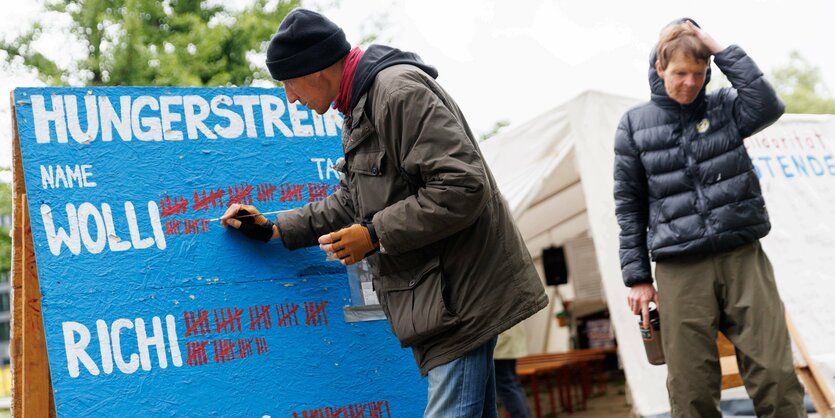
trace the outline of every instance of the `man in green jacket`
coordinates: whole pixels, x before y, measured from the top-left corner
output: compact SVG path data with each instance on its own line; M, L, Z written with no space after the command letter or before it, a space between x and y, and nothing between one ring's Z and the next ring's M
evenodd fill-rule
M547 298L530 256L461 111L444 89L436 82L437 70L423 63L417 55L386 46L372 45L365 52L349 45L342 30L324 15L298 8L287 15L269 45L266 62L273 78L284 83L288 101L298 101L322 115L333 103L344 115L342 139L345 161L340 189L325 199L279 215L273 224L264 215L240 217L259 213L253 206L231 205L220 221L257 240L281 239L286 247L294 249L318 244L348 266L366 258L374 273L374 287L393 331L403 347L411 347L421 373L430 379L426 417L496 417L493 353L497 335L547 306Z

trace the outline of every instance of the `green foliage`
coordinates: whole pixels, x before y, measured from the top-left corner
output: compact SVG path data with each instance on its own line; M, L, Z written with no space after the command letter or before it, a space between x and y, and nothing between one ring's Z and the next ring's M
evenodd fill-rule
M835 114L835 100L830 95L821 76L819 68L811 64L796 51L790 54L789 63L772 71L771 78L778 93L786 104L786 112L791 113L824 114Z
M12 216L12 188L11 184L0 181L0 217ZM1 168L0 167L0 171L8 171L8 170Z
M360 29L361 34L361 38L358 44L361 47L366 47L374 43L381 43L386 44L392 41L390 38L381 35L390 24L388 13L383 13L382 14L365 17L363 24Z
M10 225L6 225L0 224L0 272L8 272L11 268L11 257L12 245L10 233ZM12 214L12 187L10 183L0 182L0 216L10 223Z
M506 120L500 120L495 123L491 130L485 133L481 134L480 139L482 142L494 136L500 132L505 127L509 126L510 122Z
M11 268L12 238L11 238L9 229L4 227L0 227L0 272L9 272Z
M37 25L28 32L9 42L0 41L0 48L8 53L9 61L19 56L25 66L37 70L40 78L49 84L196 86L246 86L257 80L270 80L269 74L251 63L248 55L261 53L286 13L300 5L300 0L255 0L249 7L236 12L216 1L189 0L49 0L46 6L48 11L69 16L71 20L71 35L87 49L90 54L64 67L37 51L33 46L47 35L42 25Z

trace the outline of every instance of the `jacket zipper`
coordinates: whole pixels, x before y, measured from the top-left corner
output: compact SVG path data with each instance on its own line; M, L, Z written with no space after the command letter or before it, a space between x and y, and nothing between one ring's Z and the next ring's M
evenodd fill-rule
M695 158L693 154L692 145L693 141L688 139L686 133L686 129L683 106L679 111L680 124L682 131L683 148L687 159L688 165L687 169L691 173L697 197L697 208L705 226L711 247L715 250L715 245L713 239L713 229L708 219L704 196L701 183L698 176L698 171Z

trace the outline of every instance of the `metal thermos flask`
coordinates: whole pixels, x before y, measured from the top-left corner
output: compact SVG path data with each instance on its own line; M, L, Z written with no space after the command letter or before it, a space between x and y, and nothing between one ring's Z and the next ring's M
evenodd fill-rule
M638 316L640 329L647 357L650 364L657 365L665 364L665 358L662 343L662 339L660 327L660 318L657 308L652 304L649 311L650 325L647 329L643 324L643 320L641 315Z

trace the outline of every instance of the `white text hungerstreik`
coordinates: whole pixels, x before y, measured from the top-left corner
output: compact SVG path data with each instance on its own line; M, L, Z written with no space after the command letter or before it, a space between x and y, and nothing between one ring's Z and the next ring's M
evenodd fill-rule
M223 138L228 139L249 138L338 136L343 117L332 108L322 116L272 94L216 95L208 99L198 95L120 96L97 96L90 94L84 96L55 94L51 96L31 95L36 140L38 144L68 143L70 138L76 142L86 144L95 141L109 142L118 139L122 141L174 141Z

